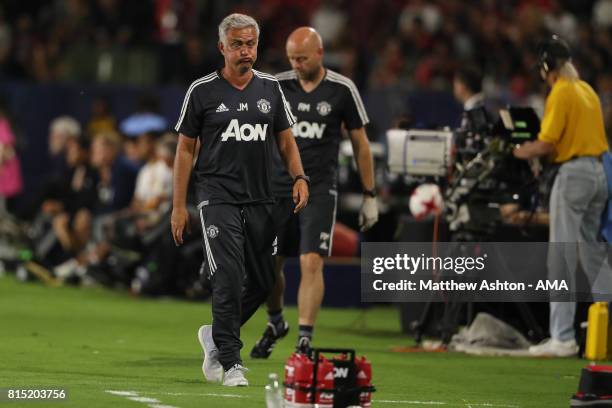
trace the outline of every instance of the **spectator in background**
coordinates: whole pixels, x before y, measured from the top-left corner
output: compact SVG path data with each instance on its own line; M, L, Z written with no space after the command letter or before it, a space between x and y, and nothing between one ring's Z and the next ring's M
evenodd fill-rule
M66 160L66 151L69 141L76 141L80 139L81 135L81 125L73 118L69 116L62 116L55 119L50 123L48 139L48 150L50 163L46 172L42 176L43 179L36 198L28 205L27 216L32 217L39 214L39 209L42 209L42 213L51 216L57 215L64 210L63 204L64 200L63 194L65 191L65 181L71 177L71 171Z
M134 194L129 207L109 215L104 238L116 246L126 249L140 251L144 249L143 238L146 232L157 225L164 214L168 215L172 193L172 170L158 158L157 151L159 134L155 132L147 132L138 137L135 144L138 157L144 164L139 171L136 180ZM167 228L163 228L164 233Z
M173 164L177 141L176 134L166 134L163 139L158 141L158 134L150 132L139 137L137 144L142 157L146 159L146 163L140 170L137 177L134 195L130 208L117 214L114 226L113 238L124 246L134 249L143 247L141 239L145 233L156 226L171 207Z
M97 188L98 177L96 172L89 164L89 144L87 140L82 138L69 138L66 143L65 150L66 169L65 177L57 180L51 185L53 189L43 202L41 207L33 221L30 234L34 243L36 256L45 266L54 267L77 255L85 247L91 236L91 211L97 200Z
M143 94L139 99L136 112L131 115L120 123L120 131L125 137L123 147L126 158L139 167L148 159L140 157L138 145L138 139L144 134L151 132L161 133L167 130L168 123L164 117L158 113L159 107L159 102L156 96L149 94Z
M15 138L2 101L0 101L0 213L6 208L6 200L10 200L22 192L23 184L19 160L15 148Z
M161 136L161 132L153 131L147 131L135 137L135 156L141 165L145 165L156 159L156 148L158 140Z
M139 169L142 165L137 147L137 143L138 137L124 136L122 143L122 148L123 154L127 161L128 161L134 166Z
M98 181L98 173L89 165L89 142L84 139L70 138L67 143L65 150L66 150L65 159L66 170L63 177L53 182L52 187L53 189L43 202L41 207L42 213L53 217L61 213L66 213L72 216L80 209L85 208L90 209L94 207L96 202L96 188Z
M172 138L172 134L166 134L163 140L156 141L156 133L149 132L141 136L138 140L138 147L144 159L146 156L146 163L141 169L138 174L134 196L131 206L131 209L136 212L142 212L161 209L168 209L167 205L172 197L172 168L174 156L174 151L170 151L174 142L174 149L177 143L176 137Z
M64 203L64 207L69 214L73 214L82 209L90 209L94 207L96 202L97 196L96 188L99 180L99 176L97 172L90 164L90 141L82 138L69 140L66 150L66 161L70 171L70 177L66 179L67 189L66 200Z
M593 23L598 27L606 29L612 27L612 0L597 0L593 7Z
M157 131L147 130L142 133L135 135L131 135L124 138L123 149L126 158L141 170L142 166L147 164L155 155L156 143L161 133Z
M12 68L11 59L12 37L11 32L11 28L8 22L6 21L1 9L0 10L0 78L4 79L5 75L7 78L11 73Z
M482 88L483 76L481 71L477 68L473 66L466 66L456 71L454 76L453 85L453 92L456 99L462 104L464 111L467 111L484 106L484 96L482 92Z
M58 214L54 215L52 219L52 229L58 241L46 256L46 263L55 266L79 254L85 247L91 236L92 221L91 216L91 210L95 205L97 197L96 187L98 182L98 173L89 165L89 155L90 143L84 139L70 139L67 144L66 151L66 162L69 169L70 176L64 180L61 193L62 211Z
M94 209L94 215L100 215L109 214L128 207L132 199L138 168L128 161L121 153L122 144L120 136L115 132L107 132L109 131L96 134L93 139L91 149L91 163L93 167L97 169L100 179L97 188L97 203Z
M110 102L106 98L100 97L92 101L91 113L91 117L87 125L87 133L89 137L98 133L106 131L112 131L116 130L116 121L111 112Z
M166 132L161 138L158 143L157 148L157 152L158 160L166 165L172 171L173 169L174 161L178 140L177 135L173 132Z
M159 112L159 102L156 96L151 94L144 94L139 99L136 112L131 115L120 123L120 129L121 133L129 137L133 137L150 131L157 132L164 132L168 127L168 122Z
M216 54L207 53L206 46L205 48L201 37L196 35L190 35L185 37L182 50L183 56L183 63L176 68L180 71L178 75L182 83L192 81L200 77L202 72L209 72L215 69L222 64L219 60L218 55Z
M64 178L67 168L65 158L65 152L68 139L73 138L79 138L81 135L81 125L73 118L69 116L62 116L53 120L50 125L48 140L48 147L51 161L50 170L47 174L54 178Z

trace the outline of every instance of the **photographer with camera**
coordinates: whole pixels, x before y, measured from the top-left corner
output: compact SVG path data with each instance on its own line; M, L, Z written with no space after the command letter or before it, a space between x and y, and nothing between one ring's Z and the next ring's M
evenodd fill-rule
M540 132L536 141L524 143L514 150L514 156L525 160L550 155L553 162L560 166L553 185L550 201L550 222L549 243L572 243L574 248L567 247L560 254L555 251L558 245L549 247L548 268L550 278L566 279L574 282L579 261L591 283L595 280L606 254L604 249L587 254L585 248L580 248L577 260L575 243L586 243L591 250L597 241L601 216L608 198L607 184L601 157L608 149L599 97L588 83L581 80L572 62L569 48L565 41L554 35L541 45L539 52L538 66L541 77L551 89L546 101ZM579 347L575 341L574 318L576 306L574 302L550 302L550 339L529 349L531 355L566 357L576 355Z

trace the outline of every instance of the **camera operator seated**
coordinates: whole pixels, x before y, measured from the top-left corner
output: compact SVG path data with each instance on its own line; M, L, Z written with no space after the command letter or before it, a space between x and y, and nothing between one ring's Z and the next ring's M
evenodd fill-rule
M553 36L540 47L539 62L540 76L552 88L546 102L538 140L524 143L514 150L514 156L525 160L545 156L552 156L554 162L560 165L552 189L550 201L550 242L572 244L572 249L559 249L560 244L549 247L548 269L549 279L573 279L577 271L579 261L591 284L610 275L609 266L604 260L607 255L606 247L596 247L601 216L608 198L607 184L601 157L608 149L599 97L588 83L581 80L572 62L568 45L557 36ZM550 327L551 339L529 349L531 355L564 357L578 354L578 346L575 340L574 319L576 304L572 302L550 302ZM610 294L609 282L600 282L601 287L593 288L596 293ZM576 252L576 243L585 243Z

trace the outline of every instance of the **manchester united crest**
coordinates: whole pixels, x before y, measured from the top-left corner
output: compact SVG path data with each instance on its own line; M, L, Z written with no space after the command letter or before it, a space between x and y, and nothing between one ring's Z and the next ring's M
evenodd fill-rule
M321 116L326 116L330 113L332 109L331 105L327 102L325 101L323 101L318 103L316 108L318 112Z
M269 113L271 109L271 105L269 101L265 99L259 99L261 100L257 101L257 106L260 111L265 114Z
M216 238L218 236L219 232L219 231L218 227L214 225L211 225L207 227L206 232L208 237L212 239Z

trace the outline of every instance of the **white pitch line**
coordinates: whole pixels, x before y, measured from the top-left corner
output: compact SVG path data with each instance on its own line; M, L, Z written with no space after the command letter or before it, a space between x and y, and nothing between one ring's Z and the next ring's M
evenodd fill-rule
M372 403L383 403L404 404L426 405L448 405L449 403L441 401L423 401L401 400L372 400Z
M147 394L156 395L182 396L207 396L211 397L232 398L249 398L249 396L234 394L207 393L193 393L171 392L147 392Z
M144 397L137 396L135 397L128 397L128 399L134 401L143 403L154 404L158 404L162 401L160 401L154 398Z
M133 391L124 391L110 390L106 390L107 393L118 396L127 398L129 400L142 403L147 404L148 408L179 408L174 406L162 404L160 400L139 395L139 392Z
M199 396L225 398L230 398L247 399L251 397L245 395L221 393L195 393L173 392L150 392L141 392L150 395L188 396ZM442 406L449 405L447 406L462 405L461 403L448 402L444 401L429 401L407 400L372 400L372 403L391 404L406 404L419 405ZM499 404L487 403L469 403L470 407L506 408L521 408L517 405ZM134 397L138 396L139 392L133 391L109 391L105 391L115 395ZM150 408L177 408L177 407L162 405L149 405ZM149 401L141 401L145 403Z
M114 395L121 396L135 396L139 395L135 392L133 391L122 391L106 390L106 392Z
M424 401L402 400L377 400L372 400L372 403L379 403L402 404L425 405L461 405L461 403L457 403L441 401ZM479 407L502 408L520 408L519 406L515 405L496 404L488 403L469 403L469 407Z

